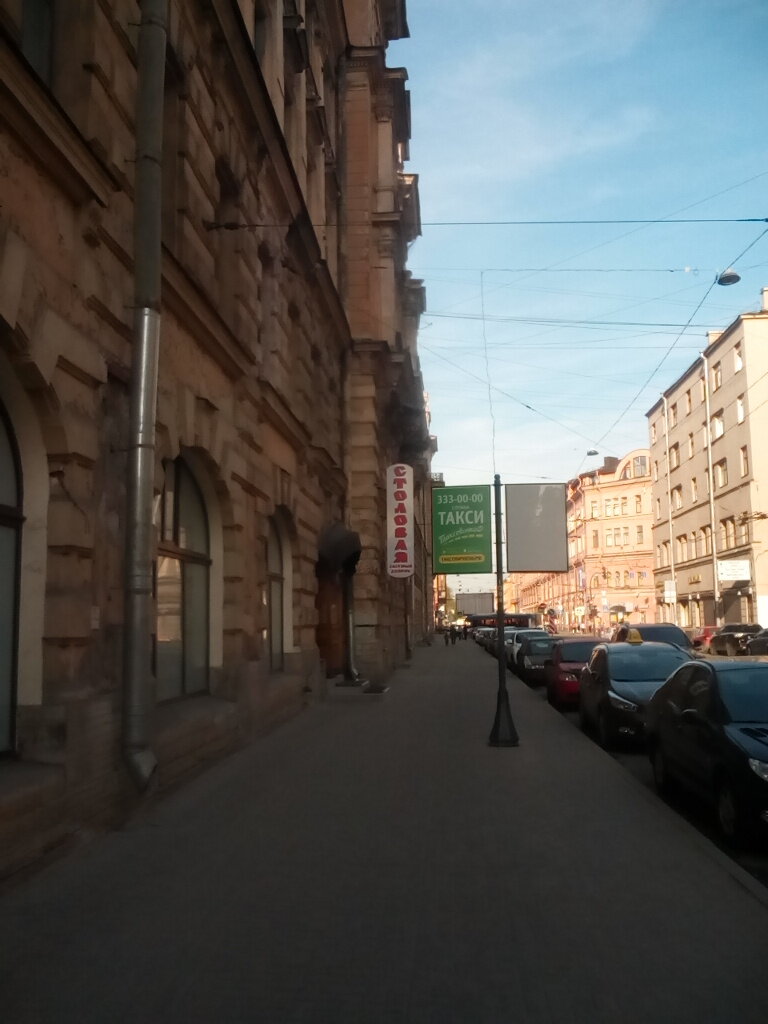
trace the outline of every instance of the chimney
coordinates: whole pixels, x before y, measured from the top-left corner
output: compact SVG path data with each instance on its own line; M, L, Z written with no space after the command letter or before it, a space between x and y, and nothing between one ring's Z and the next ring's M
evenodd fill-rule
M763 287L761 292L762 298L761 312L768 312L768 287Z

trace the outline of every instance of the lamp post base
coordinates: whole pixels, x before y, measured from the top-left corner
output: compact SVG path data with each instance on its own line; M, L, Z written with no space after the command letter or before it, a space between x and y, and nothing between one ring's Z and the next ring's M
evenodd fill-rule
M506 691L498 693L496 714L488 742L489 746L504 746L513 747L519 745L519 738L514 725L509 704L508 695Z

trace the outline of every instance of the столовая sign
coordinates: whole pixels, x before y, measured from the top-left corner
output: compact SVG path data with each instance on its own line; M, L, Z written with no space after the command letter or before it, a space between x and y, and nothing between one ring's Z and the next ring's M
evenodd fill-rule
M485 485L436 488L432 491L433 509L433 572L437 574L463 573L487 573L492 571L491 550L491 532L492 524L490 486Z

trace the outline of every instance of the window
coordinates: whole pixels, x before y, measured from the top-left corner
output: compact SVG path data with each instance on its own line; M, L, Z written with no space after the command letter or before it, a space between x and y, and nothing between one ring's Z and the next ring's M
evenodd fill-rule
M724 430L723 410L718 410L712 417L711 423L712 439L715 440L723 436Z
M656 423L652 423L650 430L651 442L652 444L656 443L657 439L657 428Z
M677 538L677 560L682 561L686 560L688 552L688 542L687 535L683 534Z
M704 554L712 554L712 536L711 527L707 525L702 528L700 532L702 550Z
M158 700L162 701L204 691L208 688L209 642L209 573L210 569L208 520L203 497L195 480L182 458L166 462L163 494L156 501L155 523L159 530L156 576L157 619L155 649Z
M621 545L621 528L614 528L613 533L614 545L617 547Z
M677 468L680 464L680 460L679 445L676 443L669 448L670 465L671 469Z
M657 482L659 478L658 469L658 461L654 459L653 468L653 480Z
M25 0L23 6L21 38L21 46L22 52L34 70L46 84L51 85L52 69L53 20L53 0Z
M672 489L672 501L674 509L677 510L681 509L683 504L682 493L682 486L677 486Z
M741 476L747 476L749 473L749 463L748 450L747 446L740 447L740 470Z
M685 393L685 408L686 414L690 414L692 407L692 400L691 391L689 388Z
M606 531L605 541L606 547L613 547L613 534L611 530Z
M642 514L642 496L638 494L639 495L635 495L635 514Z
M636 528L636 543L641 545L644 541L644 529L642 525L638 525Z
M713 392L718 390L722 385L722 367L720 362L713 364L711 371L711 386Z
M703 374L699 379L699 384L700 399L703 403L706 396L706 383Z
M714 468L715 476L715 485L718 487L725 487L728 483L727 460L724 459L715 464Z
M622 516L627 515L628 511L628 497L621 497L621 506L620 510Z
M662 545L662 563L665 567L670 564L670 545L669 541L665 541Z
M704 474L705 478L705 490L708 495L710 492L710 476L709 469L706 469Z
M696 477L692 477L690 483L691 494L691 498L692 502L696 502L698 499L698 488L697 481Z
M661 566L661 545L657 545L656 550L656 566L659 567Z
M741 343L737 343L734 348L734 372L738 372L742 369L744 364L743 361L742 348Z
M688 457L692 458L695 452L694 434L691 431L688 435Z
M593 593L599 590L601 585L601 579L599 575L595 574L591 579L591 588Z
M610 499L605 499L604 505L605 513L606 518L612 516L612 503Z
M16 443L2 405L0 408L0 752L13 751L15 743L15 722L20 548L22 521L22 490L20 466Z
M628 546L630 541L629 540L629 527L623 527L622 542L624 546Z
M741 423L745 420L745 416L744 395L739 395L736 400L736 415L737 423Z
M599 516L599 503L596 501L592 501L590 508L591 509L590 514L592 519L597 519Z
M656 498L656 519L661 519L661 500L658 498Z
M619 571L614 572L614 584L615 588L619 588L621 585L621 575Z
M268 601L270 670L274 672L282 671L284 664L284 617L283 613L285 585L284 564L282 544L276 523L270 518L267 546Z
M636 456L633 460L633 475L635 478L645 476L648 474L648 460L646 456Z
M734 547L736 543L736 535L735 520L733 517L729 517L723 521L724 539L726 548Z
M709 436L707 426L706 424L703 424L701 430L702 428L702 447L705 451L709 442Z
M599 547L599 530L592 530L592 546L594 550Z
M678 404L674 403L669 406L669 413L670 425L673 426L677 425L678 416L677 415L677 405Z

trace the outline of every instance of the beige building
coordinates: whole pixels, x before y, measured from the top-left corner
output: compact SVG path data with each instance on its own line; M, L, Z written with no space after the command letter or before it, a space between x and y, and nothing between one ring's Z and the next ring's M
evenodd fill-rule
M558 631L604 632L620 621L651 622L656 620L651 539L651 484L648 449L638 449L621 458L606 458L602 467L575 477L567 484L567 518L569 569L567 573L511 574L505 589L505 601L510 610L539 614Z
M407 35L404 0L91 0L75 4L0 2L0 508L0 872L13 869L83 825L115 820L149 786L167 786L344 684L379 683L433 625L429 536L431 439L415 341L425 291L405 270L406 246L420 231L417 178L405 172L410 126L405 71L386 67L387 41ZM398 461L414 470L414 576L393 581L386 572L385 469Z
M768 622L768 566L764 556L768 545L768 502L759 489L768 486L768 455L759 439L768 428L768 289L763 289L762 310L741 315L724 331L710 334L703 353L648 412L653 480L653 537L657 594L667 619L689 627L748 621Z

